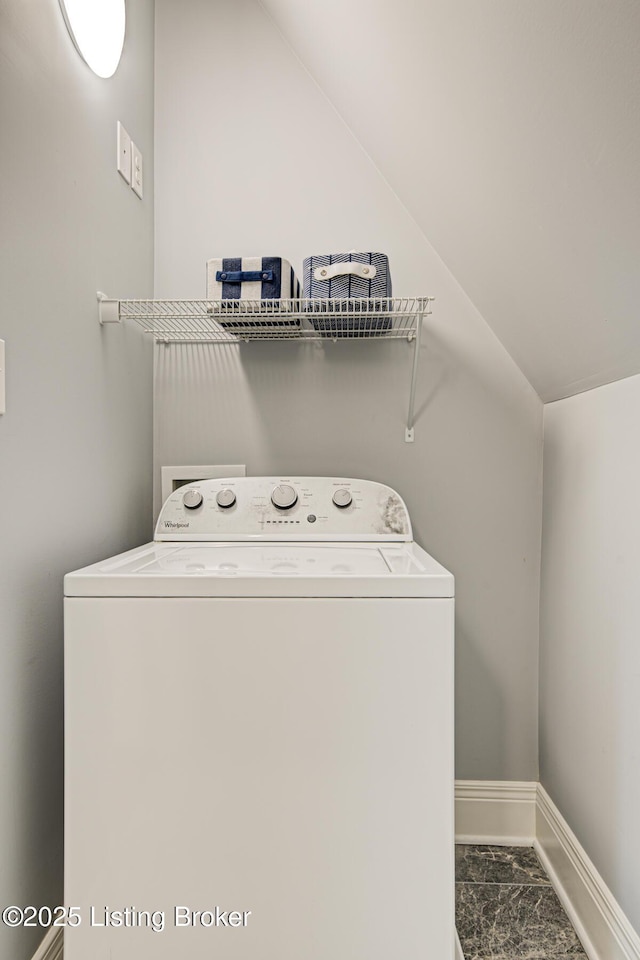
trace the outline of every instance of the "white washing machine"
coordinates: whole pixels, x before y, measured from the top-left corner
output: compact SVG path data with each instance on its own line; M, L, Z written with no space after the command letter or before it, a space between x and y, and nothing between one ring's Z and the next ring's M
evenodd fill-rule
M163 505L154 542L65 577L66 827L65 900L73 918L65 933L65 960L449 960L454 955L453 577L413 541L409 516L400 496L375 482L326 478L237 478L196 482L173 493Z

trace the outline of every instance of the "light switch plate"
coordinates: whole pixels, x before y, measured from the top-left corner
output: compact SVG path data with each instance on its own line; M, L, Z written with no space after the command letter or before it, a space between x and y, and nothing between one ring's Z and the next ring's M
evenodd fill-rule
M141 152L135 143L131 142L131 186L134 192L142 199L143 195L143 162Z
M6 401L5 384L6 380L5 367L5 341L0 339L0 416L6 412Z
M117 123L117 170L127 183L131 185L131 171L132 167L131 158L131 138L119 120Z

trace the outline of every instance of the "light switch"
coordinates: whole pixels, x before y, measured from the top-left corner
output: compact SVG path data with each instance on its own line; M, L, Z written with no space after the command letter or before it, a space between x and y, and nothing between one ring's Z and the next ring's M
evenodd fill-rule
M131 138L119 120L117 123L117 170L128 184L131 184Z
M132 160L131 181L131 186L135 193L142 199L143 195L143 161L141 152L135 143L131 142L131 156Z
M0 339L0 416L6 412L6 402L5 383L6 379L5 374L5 341Z

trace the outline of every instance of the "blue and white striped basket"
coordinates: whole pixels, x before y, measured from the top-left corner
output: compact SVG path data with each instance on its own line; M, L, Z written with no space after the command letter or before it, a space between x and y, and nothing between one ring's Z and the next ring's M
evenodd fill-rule
M289 301L301 297L300 284L289 261L280 257L242 257L237 258L215 258L207 261L207 299L218 301L220 315L215 318L227 330L240 333L248 328L265 329L300 328L300 318L286 318L286 312L295 308ZM242 312L242 301L252 301L251 316L237 317L238 312ZM261 317L261 306L266 314ZM280 301L276 306L274 300Z
M311 321L315 329L331 336L375 335L384 333L391 329L393 319L388 315L389 305L388 300L392 295L392 287L388 257L382 253L352 251L348 253L309 256L304 261L303 277L304 297L319 301L305 304L305 309L311 312ZM351 316L324 318L315 314L336 310L322 300L349 299L346 311Z

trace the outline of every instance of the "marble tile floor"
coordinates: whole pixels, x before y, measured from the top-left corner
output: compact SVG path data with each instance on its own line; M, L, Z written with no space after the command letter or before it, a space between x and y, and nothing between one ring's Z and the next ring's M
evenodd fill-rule
M514 847L456 844L456 924L465 960L586 960L586 955L568 917L532 847Z

